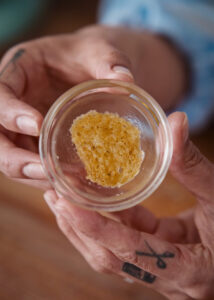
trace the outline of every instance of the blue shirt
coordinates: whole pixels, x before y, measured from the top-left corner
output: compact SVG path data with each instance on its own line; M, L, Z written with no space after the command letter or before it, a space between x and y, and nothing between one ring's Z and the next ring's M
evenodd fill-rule
M122 25L134 28L143 28L153 32L163 34L167 36L189 57L192 73L191 91L174 110L183 111L187 113L189 119L190 129L193 131L198 131L207 125L214 114L214 0L103 0L100 7L100 19L101 23L109 25Z

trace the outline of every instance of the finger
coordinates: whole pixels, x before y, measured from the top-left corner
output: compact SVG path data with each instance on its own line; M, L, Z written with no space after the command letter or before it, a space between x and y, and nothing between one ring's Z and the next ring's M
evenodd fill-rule
M39 131L41 126L43 117L38 111L29 105L21 101L20 100L25 89L27 84L26 79L26 75L22 66L20 62L26 54L25 49L14 47L4 56L0 68L0 124L6 128L6 129L35 136L39 136Z
M92 240L86 237L83 237L79 231L74 230L67 220L62 215L58 214L55 208L55 205L57 201L57 197L55 191L49 190L44 194L44 198L49 207L56 217L57 223L62 232L73 245L82 255L93 269L98 272L103 273L116 273L120 272L121 268L122 262L118 259L106 249L98 245Z
M72 227L75 232L86 245L89 250L92 259L89 262L92 268L101 273L108 273L116 274L125 278L131 278L135 280L140 280L143 284L151 287L151 283L153 288L160 290L163 286L163 281L152 274L147 272L140 268L135 265L125 262L117 257L110 251L104 247L98 244L95 240L90 238L77 229L78 228Z
M17 147L11 142L2 134L0 132L0 171L4 173L7 176L13 178L23 178L42 179L46 178L42 167L40 161L39 155L23 149Z
M180 218L164 218L160 219L155 217L153 213L152 213L147 209L139 205L132 208L125 210L117 212L111 213L111 216L125 225L134 229L156 235L156 236L161 238L169 242L178 243L185 243L188 237L189 241L197 238L198 242L198 237L195 233L196 227L191 223L192 219L179 217ZM193 236L188 236L193 233L195 234Z
M189 251L181 246L178 247L160 239L150 234L144 233L131 229L124 225L102 216L95 212L87 211L77 207L66 205L65 199L61 198L57 203L55 207L59 213L61 213L70 223L73 227L78 229L83 234L92 239L104 247L110 250L115 255L122 260L131 263L148 272L165 279L172 279L175 275L175 269L178 273L182 270L184 271L185 267L182 256L184 251L187 256Z
M156 277L156 275L150 273L144 270L135 264L128 262L123 262L120 258L119 261L113 263L113 269L117 263L120 263L120 270L114 271L118 273L117 274L122 276L126 278L129 277L136 279L140 282L160 291L166 295L175 295L179 296L178 299L183 295L183 292L178 292L177 283L176 283L179 279L179 273L177 269L174 270L174 274L171 276L169 281L164 280L160 278ZM92 245L96 243L100 244L98 239L94 239L90 237L83 232L77 227L72 226L70 221L73 216L69 215L69 216L64 217L67 223L67 225L72 227L73 231L78 232L78 236L81 236L84 242L92 241L88 248L90 250L96 249ZM54 205L54 213L59 214L60 212L58 203L62 206L62 199L57 200L56 194L52 191L51 191L47 193L46 192L46 196L53 197ZM108 262L107 266L109 266L112 261L108 261L109 257L105 255L107 253L102 251L102 261L106 261ZM64 201L63 205L66 205L66 209L70 212L70 208L72 207L68 201ZM183 269L181 273L182 281L185 277L185 272ZM92 251L93 257L97 258L95 256L96 251ZM112 260L112 252L108 251L108 255L109 253ZM176 278L176 282L172 280ZM120 243L121 239L117 241ZM87 222L90 220L87 218ZM111 234L111 230L109 233ZM101 272L103 271L101 268ZM90 213L92 212L87 212Z
M68 68L64 68L64 74L68 79L70 81L75 83L82 81L84 77L85 80L93 78L96 79L101 79L108 78L121 80L128 81L134 81L134 77L132 73L132 67L129 58L122 52L113 46L101 36L97 37L94 37L94 34L87 33L82 35L82 42L79 41L81 35L77 35L77 41L74 35L72 51L74 64L70 57L63 56L58 58L64 62L68 65L68 62L72 62L70 63ZM55 57L50 57L49 52L46 51L45 55L49 65L54 65L55 61ZM77 65L76 62L78 62L79 66L79 72L71 73L71 64L75 69ZM87 51L83 51L82 52L83 47L85 49L85 45L87 45Z
M128 226L140 231L144 231L148 233L155 233L157 229L159 222L159 220L154 216L155 215L145 208L139 205L129 209L112 213L110 214L119 221Z
M173 146L174 150L171 164L170 169L174 177L186 187L200 199L205 200L209 202L213 202L214 190L214 168L213 164L206 159L200 152L198 148L189 140L188 133L188 121L186 115L183 113L177 112L170 115L168 119L171 127L173 138Z
M72 244L83 256L86 260L87 261L91 260L90 259L89 254L89 250L86 246L76 234L72 228L64 217L60 215L56 215L56 220L59 227L62 232L66 237ZM46 202L48 202L47 199Z
M43 118L41 114L35 109L29 105L17 99L14 93L7 87L0 83L0 123L3 127L7 129L15 132L22 133L34 136L38 136L39 134Z
M131 70L131 65L130 61L126 55L120 51L109 44L104 42L96 43L96 48L92 47L87 55L87 60L86 67L89 73L93 78L100 79L106 78L115 79L134 82L134 77Z
M119 259L108 250L103 247L98 245L92 240L82 235L71 227L68 221L63 216L59 215L57 217L57 223L59 227L63 233L72 244L82 255L93 270L100 273L111 274L115 274L123 277L124 278L131 278L135 280L139 280L145 285L149 285L153 284L153 288L160 288L160 280L157 286L157 278L151 274L129 263L125 263Z
M83 234L77 229L71 226L70 222L66 218L59 214L56 208L56 204L59 200L54 191L50 190L45 193L44 196L45 200L52 211L56 215L58 224L61 230L72 244L73 244L86 260L93 269L101 273L113 273L121 276L125 278L129 277L139 281L145 285L155 288L160 290L162 288L166 285L162 280L132 264L123 261L119 259L111 252L107 249L101 246L92 239L88 237Z
M87 255L88 251L88 249L84 244L77 236L65 218L56 212L58 211L55 210L55 206L57 199L56 195L53 190L49 190L45 192L43 196L48 206L55 216L57 220L58 225L61 230L72 244L82 253L84 253L84 255Z
M96 260L97 258L95 254L94 257L92 257L90 249L87 247L85 243L81 240L67 221L63 216L59 215L57 215L56 218L57 223L60 229L65 236L69 241L80 253L86 261L94 270L98 272L107 273L107 270L102 267L97 262ZM48 202L47 199L46 202Z

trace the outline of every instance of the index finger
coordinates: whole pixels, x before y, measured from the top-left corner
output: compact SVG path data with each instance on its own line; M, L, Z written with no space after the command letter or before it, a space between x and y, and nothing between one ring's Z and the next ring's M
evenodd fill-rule
M88 211L68 204L65 199L60 199L56 205L56 210L65 217L72 226L86 236L94 240L101 245L108 249L123 261L130 263L152 274L164 279L171 279L176 278L181 271L184 272L185 267L183 255L189 255L188 251L184 246L179 247L160 239L153 235L146 233L134 230L122 224L107 218L106 218L95 212Z

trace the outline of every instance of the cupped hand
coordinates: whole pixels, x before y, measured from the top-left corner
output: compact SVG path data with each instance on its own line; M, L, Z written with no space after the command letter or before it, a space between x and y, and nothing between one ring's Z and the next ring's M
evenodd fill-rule
M21 179L25 182L29 182L40 186L47 187L47 183L40 162L38 151L38 137L43 118L51 105L57 98L60 95L70 87L83 81L95 78L114 78L129 81L133 80L132 74L129 70L129 61L123 53L118 50L104 39L91 33L86 38L83 32L70 35L65 35L54 37L48 37L35 40L20 44L9 50L3 58L0 68L0 170L6 175L12 178Z
M0 67L0 170L7 176L44 188L48 187L40 162L38 151L38 136L44 116L51 105L59 95L69 88L83 81L91 79L111 78L127 81L134 81L153 94L162 103L164 108L169 107L182 87L182 68L176 54L167 44L158 37L148 34L122 28L92 26L72 34L42 38L17 45L8 51L3 58ZM165 64L170 64L170 68L164 68ZM172 77L176 84L171 84ZM164 85L167 81L168 86Z
M173 135L174 151L171 166L171 173L198 198L197 206L190 211L185 212L175 218L169 218L157 219L152 213L140 206L123 211L114 213L108 218L96 212L88 211L70 204L69 202L62 198L58 198L54 191L45 192L45 199L56 217L57 222L61 230L69 240L80 252L89 264L97 271L113 273L125 277L129 277L147 286L157 290L171 300L201 299L205 300L214 299L214 291L213 287L214 281L214 241L213 237L214 231L214 166L199 151L191 142L188 137L188 122L185 114L177 112L169 116L169 120Z

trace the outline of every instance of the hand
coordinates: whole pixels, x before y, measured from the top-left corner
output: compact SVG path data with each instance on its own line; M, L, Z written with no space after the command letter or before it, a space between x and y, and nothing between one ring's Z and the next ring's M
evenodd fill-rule
M80 252L91 266L97 271L114 273L124 277L129 277L160 292L171 300L198 299L214 299L214 291L213 287L214 279L213 265L214 261L214 244L213 240L214 228L214 205L213 201L214 191L214 167L198 150L188 139L188 122L184 113L175 113L169 116L169 121L173 133L174 151L171 166L171 172L181 183L197 196L198 203L195 209L184 213L174 218L157 219L154 215L141 206L137 206L127 210L111 214L111 219L103 216L96 212L88 211L72 205L63 198L58 198L53 190L45 193L45 199L56 216L57 222L61 230L69 240Z
M148 34L144 34L131 30L119 28L111 28L94 26L78 31L73 34L42 38L37 40L26 42L18 45L9 50L3 58L0 67L0 170L6 175L24 182L46 188L49 187L41 166L37 148L38 137L43 118L51 105L65 90L83 81L91 79L109 78L127 81L136 81L155 96L159 94L165 108L169 107L182 89L182 64L171 48L159 38ZM169 82L169 86L164 86L161 93L161 85L154 82ZM165 63L169 63L171 67L165 69ZM172 84L172 77L176 84ZM174 86L173 92L170 86ZM144 52L141 51L144 46ZM161 81L162 77L166 79Z

